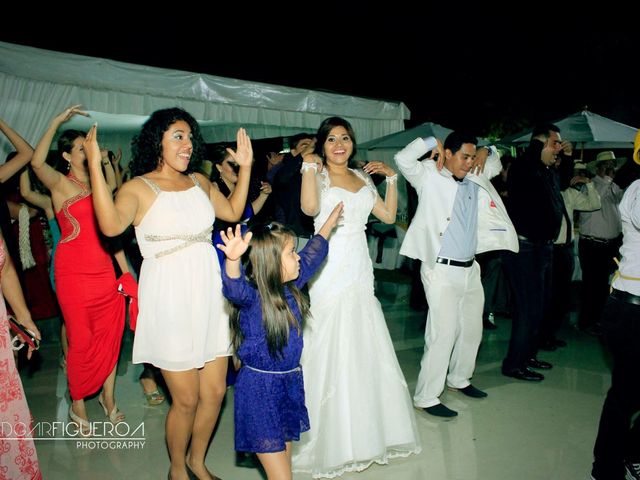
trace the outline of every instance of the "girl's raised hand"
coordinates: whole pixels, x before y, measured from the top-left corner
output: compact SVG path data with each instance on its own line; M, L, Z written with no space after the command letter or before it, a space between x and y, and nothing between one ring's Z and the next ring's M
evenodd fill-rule
M240 166L251 166L253 161L253 153L251 141L249 136L244 128L239 128L237 134L237 147L235 151L227 147L227 152L231 155L235 162Z
M232 261L239 260L241 256L245 253L249 246L250 241L252 237L252 232L247 232L243 238L241 234L241 228L239 223L235 228L235 233L231 227L229 227L226 232L222 229L221 236L224 245L218 243L217 247L224 252L228 260Z
M333 229L341 222L344 206L343 202L339 202L335 207L323 225L317 233L322 236L326 239L328 239Z

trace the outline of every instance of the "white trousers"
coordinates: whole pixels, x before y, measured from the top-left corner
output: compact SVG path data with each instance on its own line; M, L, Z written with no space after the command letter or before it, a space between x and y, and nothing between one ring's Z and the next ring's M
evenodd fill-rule
M425 344L414 399L414 406L425 408L441 403L438 398L444 390L445 382L450 387L460 389L468 386L474 370L477 353L482 337L482 316L484 301L484 294L480 278L480 267L476 261L468 268L437 264L432 268L428 268L423 261L420 272L429 308L425 332Z

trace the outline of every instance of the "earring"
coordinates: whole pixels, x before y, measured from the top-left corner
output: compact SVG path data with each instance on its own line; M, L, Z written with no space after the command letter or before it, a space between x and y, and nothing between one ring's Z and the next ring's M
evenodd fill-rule
M67 170L69 173L71 168L71 164L69 161L67 164Z

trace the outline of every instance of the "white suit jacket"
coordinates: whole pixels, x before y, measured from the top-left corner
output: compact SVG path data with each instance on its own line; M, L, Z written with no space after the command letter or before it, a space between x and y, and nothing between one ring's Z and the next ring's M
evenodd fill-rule
M427 153L427 148L422 138L418 138L395 155L395 160L401 173L417 191L419 201L417 209L401 247L400 254L423 261L430 267L434 266L441 247L442 239L450 221L457 192L456 182L448 171L438 171L433 160L417 161ZM488 157L483 173L479 175L468 173L467 178L478 185L478 232L476 253L503 249L517 252L519 247L516 232L499 195L489 180L502 170L498 152L492 146L492 154Z

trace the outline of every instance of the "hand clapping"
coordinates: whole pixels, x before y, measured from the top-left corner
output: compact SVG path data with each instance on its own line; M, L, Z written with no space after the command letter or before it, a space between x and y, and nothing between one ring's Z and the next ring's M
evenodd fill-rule
M87 133L86 137L84 138L83 145L84 151L89 165L96 164L94 163L100 164L102 160L102 157L99 145L97 139L97 123L94 123L93 125Z

